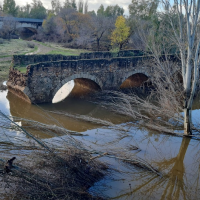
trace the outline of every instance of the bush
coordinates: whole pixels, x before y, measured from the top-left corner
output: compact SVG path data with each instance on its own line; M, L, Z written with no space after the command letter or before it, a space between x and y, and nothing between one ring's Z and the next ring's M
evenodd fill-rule
M27 43L27 47L30 48L35 48L35 45L32 43Z
M0 44L4 44L4 39L0 38Z

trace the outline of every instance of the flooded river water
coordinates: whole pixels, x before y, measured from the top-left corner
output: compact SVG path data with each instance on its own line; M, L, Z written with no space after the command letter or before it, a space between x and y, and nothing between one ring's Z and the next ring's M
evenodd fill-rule
M96 183L90 190L91 193L96 192L100 193L110 199L194 199L200 199L200 141L192 139L162 134L144 129L140 129L129 122L127 118L107 111L98 105L89 102L83 99L72 98L70 97L61 102L54 104L43 104L39 106L28 104L8 91L0 92L0 110L8 115L29 119L52 125L59 124L69 130L79 132L83 134L82 136L73 136L78 140L84 143L87 147L104 152L113 151L118 151L122 156L124 152L128 150L130 154L135 155L139 158L143 159L159 170L162 174L162 177L149 171L112 158L101 157L100 160L107 162L111 169L104 179ZM55 111L90 116L111 122L122 126L128 130L125 134L119 130L85 121L54 113ZM194 105L193 117L197 124L200 117L200 102L198 97ZM40 131L34 131L38 136L44 140L50 140L56 137L54 135L41 133ZM2 132L0 138L1 146L5 147L5 139ZM17 132L12 131L9 140L15 140ZM9 146L0 150L2 156L4 149L9 150ZM59 137L65 138L65 135L56 136L59 140ZM18 124L25 126L19 120ZM134 146L139 149L130 148Z

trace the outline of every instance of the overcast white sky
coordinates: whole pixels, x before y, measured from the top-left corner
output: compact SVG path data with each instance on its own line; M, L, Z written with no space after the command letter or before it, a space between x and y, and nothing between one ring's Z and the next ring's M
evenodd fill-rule
M128 15L128 6L131 2L131 0L106 0L102 1L96 0L88 0L89 10L89 11L94 10L96 11L102 3L103 4L105 8L106 7L109 5L114 5L118 4L119 6L124 8L125 12L125 15ZM15 0L17 5L20 5L21 6L26 4L26 2L31 4L32 0ZM43 4L46 8L51 8L51 0L41 0ZM60 0L61 3L65 2L63 1L65 0ZM0 2L3 2L3 0L0 0ZM78 0L77 1L78 3Z

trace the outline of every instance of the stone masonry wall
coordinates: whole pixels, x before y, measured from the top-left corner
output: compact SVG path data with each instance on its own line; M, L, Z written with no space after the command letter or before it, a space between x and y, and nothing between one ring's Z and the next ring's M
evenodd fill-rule
M89 79L95 82L103 90L118 90L123 82L132 75L137 73L141 73L151 78L152 68L142 64L143 60L150 59L148 56L142 56L142 51L133 50L131 51L121 51L116 55L114 55L110 52L96 52L80 54L80 56L45 55L31 55L27 56L23 55L17 56L13 56L13 62L14 66L10 69L9 79L7 84L12 92L16 91L16 94L23 94L23 98L33 103L40 103L51 102L57 91L66 83L77 78ZM18 65L27 65L27 69L26 73L22 73L14 68ZM29 64L34 63L36 64Z
M128 57L139 56L143 56L144 54L142 51L138 50L126 50L122 51L117 52L119 53L105 52L97 52L85 53L81 53L80 56L73 56L55 55L13 55L13 59L12 63L15 65L26 65L36 63L49 62L65 60L72 60L91 59L108 59L116 57Z
M136 57L134 58L113 58L109 60L106 59L92 60L64 61L40 63L28 66L27 77L27 81L26 85L29 90L27 94L30 98L32 103L36 103L51 102L54 96L59 89L66 83L71 80L78 78L86 78L91 80L95 82L99 85L102 90L115 90L119 89L123 81L130 76L135 73L142 73L149 77L152 70L142 66L138 67L137 64L142 59Z
M55 55L13 55L13 58L12 63L15 65L26 65L36 63L49 62L53 61L68 60L78 60L79 58L79 56L71 56Z

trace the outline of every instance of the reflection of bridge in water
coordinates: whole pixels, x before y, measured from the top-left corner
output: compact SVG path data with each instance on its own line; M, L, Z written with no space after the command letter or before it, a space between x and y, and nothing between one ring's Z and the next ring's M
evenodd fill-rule
M26 119L36 121L44 124L61 126L69 130L79 132L84 132L93 129L98 128L103 125L101 125L82 120L78 120L70 116L64 115L68 113L72 115L91 115L96 118L104 120L109 119L109 121L115 124L121 122L121 123L127 121L126 117L123 117L111 112L109 112L101 107L101 106L81 99L70 97L59 103L55 104L42 104L40 107L21 100L22 99L15 95L8 91L7 98L8 102L11 116L15 116L15 117L19 118L19 122L22 122L22 126L27 126L28 124L21 119ZM34 130L34 134L38 135L42 138L51 137L56 135L50 135L45 134L43 135L41 130ZM32 133L33 131L32 127L30 127Z

